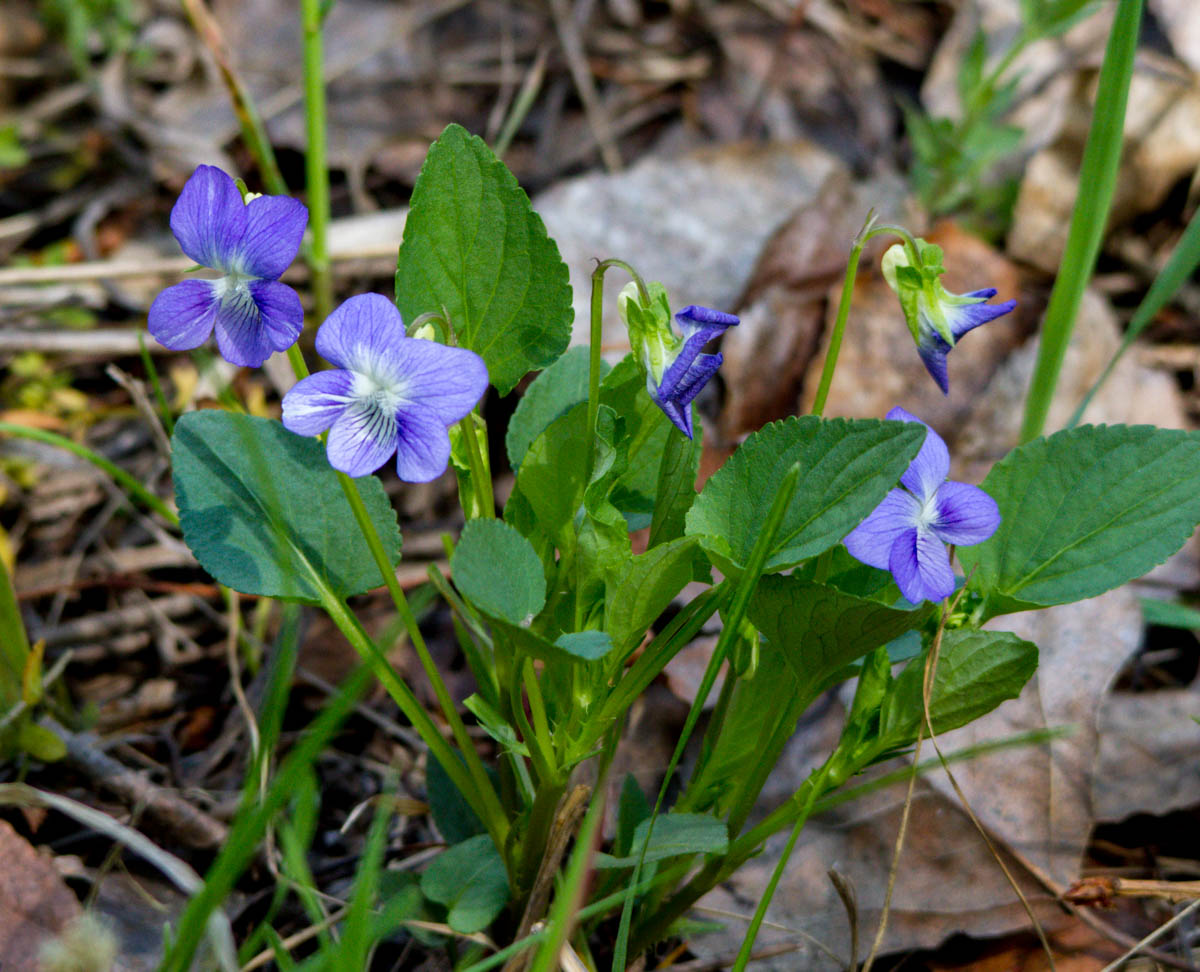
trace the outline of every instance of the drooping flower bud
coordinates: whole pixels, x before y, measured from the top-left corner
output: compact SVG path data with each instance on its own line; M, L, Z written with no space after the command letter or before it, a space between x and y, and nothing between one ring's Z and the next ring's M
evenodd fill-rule
M998 292L993 287L962 294L946 292L939 279L944 270L942 248L918 238L915 242L919 252L915 254L909 244L897 244L888 249L882 258L882 271L887 282L898 295L905 318L926 368L944 393L948 393L947 355L962 335L975 328L1012 311L1016 303L1012 300L993 305L985 303Z
M674 315L683 336L676 335L672 327L669 302L665 287L653 281L646 286L649 301L644 301L635 282L627 285L618 297L619 312L628 330L633 356L645 372L648 393L680 431L691 439L693 432L690 404L705 384L718 369L723 359L721 354L702 354L701 350L708 342L739 322L736 316L708 308L690 305Z

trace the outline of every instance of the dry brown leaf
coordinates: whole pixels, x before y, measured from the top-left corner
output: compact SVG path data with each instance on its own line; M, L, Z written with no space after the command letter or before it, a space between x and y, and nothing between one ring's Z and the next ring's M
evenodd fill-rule
M1110 216L1110 225L1122 225L1140 214L1155 212L1178 181L1190 177L1200 165L1200 85L1195 76L1169 60L1147 54L1139 57L1131 84L1124 129L1124 151ZM1009 253L1051 274L1056 272L1065 245L1067 229L1077 193L1079 165L1088 128L1072 124L1031 159L1023 177L1008 240ZM1090 73L1079 78L1068 98L1077 119L1089 118L1096 89Z
M0 821L0 858L4 863L0 870L0 966L7 970L31 970L36 968L39 950L44 943L61 932L82 913L78 900L63 882L50 859L40 854L5 821Z
M1098 714L1100 748L1092 788L1095 817L1101 821L1120 821L1136 813L1162 814L1200 804L1200 764L1195 757L1200 747L1200 728L1193 719L1200 715L1200 693L1195 686L1187 689L1171 689L1135 694L1115 693L1104 699Z

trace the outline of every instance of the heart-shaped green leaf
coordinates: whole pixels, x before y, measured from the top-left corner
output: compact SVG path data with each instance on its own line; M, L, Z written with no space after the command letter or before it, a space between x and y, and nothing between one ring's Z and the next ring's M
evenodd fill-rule
M981 485L998 504L1003 522L987 542L959 550L959 561L971 577L971 587L988 596L988 614L1088 599L1140 576L1178 550L1200 522L1200 434L1142 426L1083 426L1032 441L1014 450L992 469Z
M279 422L214 409L187 413L176 423L172 441L174 485L184 539L203 567L218 581L242 593L314 602L321 598L315 583L322 582L341 598L383 585L383 580L320 441L288 432ZM395 514L378 479L370 475L355 481L391 564L400 558L400 536Z

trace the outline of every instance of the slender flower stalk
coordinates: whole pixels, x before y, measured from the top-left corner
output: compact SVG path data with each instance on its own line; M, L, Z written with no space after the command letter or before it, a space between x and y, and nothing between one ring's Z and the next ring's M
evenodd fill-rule
M327 163L326 136L326 101L323 71L322 0L301 0L302 15L304 98L307 145L305 162L308 201L311 212L312 243L310 260L315 317L319 321L325 320L333 306L331 269L328 254L327 231L330 215L329 179Z
M901 227L887 225L875 227L876 214L873 209L868 214L863 226L853 241L844 277L836 318L827 350L817 391L814 401L812 414L822 417L835 371L848 319L861 254L867 242L876 236L887 234L899 236L907 243L913 243L912 237Z

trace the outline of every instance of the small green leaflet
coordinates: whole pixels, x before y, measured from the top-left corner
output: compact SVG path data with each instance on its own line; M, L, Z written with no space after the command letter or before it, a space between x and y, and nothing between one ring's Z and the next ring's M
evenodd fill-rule
M431 147L414 188L395 273L396 303L407 323L424 313L446 313L456 331L457 343L478 353L487 365L491 382L503 396L509 393L526 373L550 366L568 345L573 314L568 272L557 248L514 176L480 139L452 123Z
M447 923L456 931L467 934L485 930L504 908L509 898L508 880L503 861L489 836L481 834L447 849L430 864L421 877L421 890L427 898L448 907Z
M545 603L546 586L541 562L528 540L510 525L498 519L476 519L466 524L451 560L451 571L456 586L473 605L485 614L503 619L513 624L522 625L540 612Z

